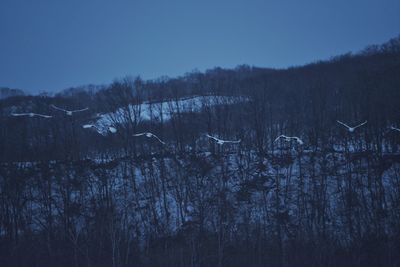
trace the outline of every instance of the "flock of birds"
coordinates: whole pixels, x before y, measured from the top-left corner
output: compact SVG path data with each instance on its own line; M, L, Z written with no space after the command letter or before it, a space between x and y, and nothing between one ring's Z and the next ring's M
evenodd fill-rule
M54 116L29 112L31 113L11 113L11 116L18 117L24 116L31 117L36 117L49 119L53 117ZM89 110L89 108L87 107L82 109L72 110L67 110L56 106L52 104L52 105L49 106L56 110L64 112L67 116L73 116L74 113L77 113ZM93 129L100 134L104 135L104 131L95 125L93 124L86 124L81 126L83 127L81 128L88 129ZM116 128L112 126L107 126L107 131L111 133L116 133L117 129Z
M53 117L54 116L29 112L31 113L12 113L11 116L18 117L24 116L34 118L32 117L37 117L49 119ZM72 110L67 110L56 106L52 104L53 105L50 105L53 109L64 112L67 116L73 116L74 113L77 113L89 110L89 108L87 107L82 109ZM155 139L163 145L167 144L163 141L156 135L150 132L145 132L141 133L133 134L134 137L137 137L144 136L148 138L153 138ZM226 143L240 143L241 141L242 140L233 141L223 140L213 136L206 134L207 137L215 141L218 145L222 145ZM93 129L100 134L104 134L103 130L94 124L84 124L81 128L88 129ZM116 128L112 126L108 126L107 131L113 134L117 132Z
M299 145L303 145L304 143L300 138L296 136L291 136L281 135L277 137L274 142L276 142L281 139L287 142L291 142L292 140L296 141ZM351 133L352 133L358 128L366 124L368 122L366 121L365 121L353 127L352 127L345 123L338 120L337 119L337 123L338 123L345 127ZM398 129L392 126L391 129L400 131L400 129Z
M54 116L41 114L30 112L32 113L13 113L10 115L15 116L20 116L37 117L47 118L51 118ZM61 108L58 107L54 105L49 105L53 108L57 110L62 111L66 113L66 115L71 116L74 114L72 113L82 112L87 110L90 108L86 108L77 110L68 110Z
M223 140L214 136L207 134L205 136L214 141L217 145L232 144L237 144L241 142L241 140ZM304 143L299 137L295 136L287 136L282 134L275 139L274 142L281 140L288 142L295 141L298 145L303 145ZM48 119L54 117L50 115L39 114L30 112L32 113L13 113L10 115L17 117L24 116L31 117L37 117L44 118ZM82 109L72 110L68 110L58 107L54 105L50 105L53 109L64 112L67 116L71 116L75 113L77 113L89 110L87 107ZM144 136L148 138L154 138L163 145L167 144L163 141L156 135L150 132L144 132L132 135L135 137L139 137ZM355 132L356 129L366 124L367 120L357 125L352 127L345 123L338 120L337 119L337 123L343 126L351 133ZM99 133L103 135L104 131L97 126L93 124L85 124L81 126L85 129L93 129ZM113 134L117 132L116 128L112 126L108 126L107 129L108 132ZM400 128L397 128L391 125L390 130L396 131L400 132Z

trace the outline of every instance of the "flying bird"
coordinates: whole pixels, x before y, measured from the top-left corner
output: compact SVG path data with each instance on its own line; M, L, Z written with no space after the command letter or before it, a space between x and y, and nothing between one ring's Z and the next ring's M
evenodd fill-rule
M274 141L275 142L279 140L280 139L284 139L284 141L289 142L292 140L295 140L299 145L303 145L305 143L298 137L292 137L284 135L281 135L277 137Z
M390 129L391 130L399 131L400 133L400 129L393 126L391 126Z
M354 132L356 128L360 127L366 124L368 122L366 121L356 126L352 127L351 127L344 123L338 120L337 119L337 123L338 123L342 125L347 128L350 133Z
M51 107L57 110L58 110L62 111L66 113L66 115L70 116L74 115L72 114L75 113L85 111L89 109L88 107L84 108L85 109L73 110L66 110L58 107L52 104Z
M112 133L116 133L117 131L118 130L114 127L110 126L108 127L108 131Z
M12 113L11 115L16 117L21 116L36 117L48 118L52 118L52 116L40 114L34 113Z
M235 141L233 141L223 140L212 136L208 134L206 134L207 137L214 140L218 145L223 145L225 143L240 143L241 141L240 139Z
M145 132L136 134L132 135L135 137L143 136L143 135L149 138L155 137L153 138L155 138L161 143L165 145L165 142L164 142L154 134L150 132Z
M95 125L91 124L86 124L82 126L85 129L91 129L91 128L96 130L99 134L104 135L105 135L105 131ZM113 134L117 132L117 129L115 127L109 126L108 125L107 130L108 132L113 133Z

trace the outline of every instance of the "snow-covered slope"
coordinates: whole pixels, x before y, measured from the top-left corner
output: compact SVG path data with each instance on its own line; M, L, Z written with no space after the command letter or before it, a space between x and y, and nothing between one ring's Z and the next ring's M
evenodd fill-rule
M198 112L202 110L202 108L210 107L220 105L229 105L238 103L248 101L248 97L232 96L212 96L196 96L188 98L182 98L175 100L171 100L160 102L146 102L136 105L130 105L126 107L122 107L113 112L100 115L100 118L96 121L96 125L100 127L105 127L111 125L122 124L129 122L138 122L152 120L157 122L169 120L173 115L177 113Z

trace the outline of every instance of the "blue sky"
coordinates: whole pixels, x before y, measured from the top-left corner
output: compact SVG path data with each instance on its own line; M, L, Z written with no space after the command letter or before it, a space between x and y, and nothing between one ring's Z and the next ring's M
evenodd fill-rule
M400 0L338 0L334 1L298 0L263 1L255 0L217 0L211 1L171 0L167 1L143 0L0 0L0 86L25 89L30 92L56 91L69 87L92 83L97 84L109 83L115 78L131 75L140 75L147 80L165 75L174 77L196 69L201 71L217 66L231 68L241 64L280 68L303 64L350 51L357 51L369 44L379 44L400 34Z

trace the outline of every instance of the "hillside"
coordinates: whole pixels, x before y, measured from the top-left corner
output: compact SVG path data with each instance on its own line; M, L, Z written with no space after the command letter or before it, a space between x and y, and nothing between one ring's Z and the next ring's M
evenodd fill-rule
M13 89L6 87L0 87L0 100L3 99L16 96L20 96L24 95L24 92L22 90L18 89Z
M348 54L302 66L279 70L242 66L232 69L217 68L203 72L186 73L183 77L143 81L140 77L119 79L109 85L71 88L53 96L12 96L0 101L0 266L53 266L61 262L66 266L260 266L267 261L270 266L395 266L400 263L400 164L400 38L395 38L380 46L371 46L356 54ZM282 135L299 138L278 138Z

